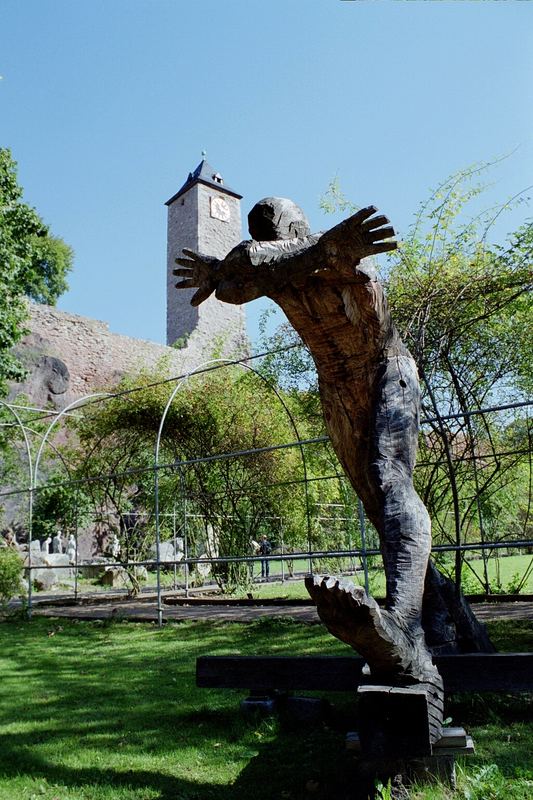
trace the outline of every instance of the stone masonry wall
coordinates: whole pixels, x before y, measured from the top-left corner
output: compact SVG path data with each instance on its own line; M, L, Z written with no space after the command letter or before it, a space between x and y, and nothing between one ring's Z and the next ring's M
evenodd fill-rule
M29 303L30 319L28 327L32 330L15 350L30 373L25 383L13 385L11 395L26 393L34 404L41 406L51 402L57 408L62 408L74 399L99 390L109 391L115 387L123 375L136 373L143 369L152 369L164 359L166 375L180 375L193 369L212 356L214 343L194 334L183 349L177 349L149 341L129 337L111 332L107 323L62 311L52 307ZM234 342L227 342L224 355L234 352Z
M183 337L191 336L197 346L204 350L222 335L227 339L233 339L235 348L241 347L245 336L245 313L243 307L221 303L213 295L196 309L189 302L196 289L178 290L174 286L178 279L173 274L175 259L185 248L222 259L242 239L241 226L240 201L236 198L212 187L197 183L168 206L167 257L167 342L171 343ZM223 197L229 208L230 216L228 221L212 218L210 210L210 197L218 194Z
M167 269L167 342L181 340L182 348L172 347L111 332L107 323L62 311L52 307L30 303L29 333L14 351L27 368L28 376L24 383L11 385L11 399L20 393L27 395L33 404L43 407L51 404L59 410L75 399L94 392L112 390L126 374L134 375L142 370L154 370L159 363L164 363L164 376L185 374L215 356L231 358L244 354L247 350L244 308L219 302L213 295L197 308L190 307L190 298L195 290L176 290L175 285L177 279L172 273L175 257L186 247L198 252L222 258L241 240L240 201L235 197L215 187L197 183L168 206ZM223 197L230 210L228 221L211 217L210 197L218 194Z
M194 187L168 206L167 241L167 343L171 343L189 334L197 326L199 310L191 306L189 301L195 290L178 290L174 287L178 279L172 271L176 267L175 258L181 255L184 247L198 253L198 198L197 187Z

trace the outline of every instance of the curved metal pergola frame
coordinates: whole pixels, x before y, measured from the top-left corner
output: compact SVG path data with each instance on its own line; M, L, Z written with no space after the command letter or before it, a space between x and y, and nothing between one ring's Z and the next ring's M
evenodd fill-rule
M41 462L42 455L46 444L55 448L49 440L51 433L59 421L74 409L82 407L93 400L112 396L112 393L102 392L85 395L73 401L55 415L43 436L37 454L33 471L33 478L31 492L33 509L33 497L38 488L39 467ZM78 551L77 542L77 523L76 526L76 550L74 567L75 583L74 592L76 598L77 595L77 555ZM32 608L31 599L31 568L29 569L30 575L28 597L28 616L31 617ZM66 465L63 458L62 461Z
M308 554L302 553L299 558L308 559L311 571L313 552L311 544L311 527L308 484L308 473L305 450L306 441L301 439L296 422L281 393L261 373L244 360L235 362L229 359L219 358L206 361L193 368L184 375L165 380L165 383L177 382L168 399L160 419L154 450L154 491L156 547L157 591L158 623L162 625L163 611L161 597L160 527L159 488L160 452L163 432L170 408L179 390L193 377L216 369L237 366L256 375L277 397L289 420L297 441L287 446L297 446L300 450L303 468L308 540ZM100 392L84 395L57 412L46 409L30 409L54 416L44 434L29 427L23 420L19 411L23 408L0 399L0 405L14 418L14 422L1 422L0 426L16 426L22 432L28 465L29 487L19 492L28 494L28 615L31 616L32 604L31 555L31 545L33 533L33 512L35 504L35 493L43 486L39 485L41 459L46 445L54 450L70 477L70 468L64 457L51 440L52 433L59 421L75 409L80 409L92 402L117 397L117 392ZM359 515L362 543L362 551L365 555L371 552L366 550L364 514L359 500ZM29 434L42 438L35 459L32 458L32 448ZM491 411L517 407L528 403L521 403L487 409ZM83 460L84 467L98 446L99 441ZM328 551L315 551L316 557L321 557L325 554L337 555ZM480 549L477 545L461 546L461 551L468 549ZM457 547L436 547L437 550L457 550ZM183 473L181 462L176 462L175 466ZM530 542L524 540L518 544L530 546ZM76 546L75 574L77 575L77 550ZM365 562L365 582L369 583ZM221 454L222 458L240 454ZM185 552L185 565L190 562ZM335 468L337 480L341 477ZM77 520L76 516L76 542L77 538ZM499 547L506 546L500 542ZM137 387L141 392L143 387Z
M33 503L33 493L34 471L32 460L31 448L27 431L29 430L24 424L19 414L11 404L0 400L0 405L11 413L15 419L18 427L22 432L24 440L28 465L29 486L28 487L28 583L28 616L31 616L32 583L31 580L31 553L32 531Z
M190 378L205 373L208 368L217 365L230 367L237 366L258 376L262 381L275 395L281 404L294 431L301 454L304 477L306 516L309 554L311 551L311 531L308 488L308 477L304 446L293 415L279 391L257 370L245 362L237 362L222 358L208 360L198 365L192 369L184 376L179 379L168 399L162 415L156 439L154 457L155 457L154 470L156 543L157 599L158 626L162 626L163 612L161 594L160 540L159 485L159 458L162 434L168 413L175 398L182 386L188 382ZM311 572L311 557L308 565ZM185 562L189 556L185 552ZM180 462L175 465L180 469Z
M29 480L28 495L28 616L31 617L32 603L32 549L31 544L33 540L33 515L36 467L33 462L30 442L28 436L28 432L36 436L43 438L47 435L49 428L45 435L23 423L17 409L25 411L24 407L0 400L0 406L7 409L15 418L17 426L22 432L24 440L28 465ZM52 448L66 470L70 478L70 470L68 464L59 450L51 441L47 444ZM50 415L49 409L37 409L32 407L25 410L37 411ZM52 424L55 424L58 414L55 414ZM42 447L42 441L39 449L40 451Z

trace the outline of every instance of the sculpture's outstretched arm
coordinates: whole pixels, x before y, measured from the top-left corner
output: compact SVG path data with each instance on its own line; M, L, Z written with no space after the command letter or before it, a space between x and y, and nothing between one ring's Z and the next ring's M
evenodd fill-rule
M191 305L199 305L215 290L218 299L231 303L244 303L263 295L276 296L288 285L295 286L302 285L310 275L316 274L339 283L356 282L369 279L366 273L358 276L356 268L362 258L395 249L398 244L391 238L395 232L384 215L374 216L377 210L373 205L361 210L324 234L317 234L302 238L264 242L245 242L233 249L223 261L198 255L188 250L183 251L187 258L177 258L175 262L181 266L173 272L184 279L177 284L177 288L199 288L191 300Z
M216 289L220 279L221 272L220 268L222 261L213 257L200 255L188 249L184 249L183 252L186 258L180 257L175 259L175 263L180 264L179 268L173 270L174 275L184 278L176 284L176 288L180 289L197 288L196 293L191 297L191 306L198 306L212 294Z
M393 239L395 232L388 218L383 215L374 216L378 210L375 206L367 206L332 228L323 235L320 243L330 261L335 261L340 258L349 260L352 266L362 259L366 257L393 250L397 248L397 242Z
M256 243L258 250L255 259L261 258L261 262L269 265L271 269L271 286L274 291L279 292L287 284L294 286L302 285L309 276L316 275L340 285L351 282L366 282L368 276L365 270L358 276L357 268L362 259L397 248L397 242L393 240L394 230L385 215L374 216L377 211L376 206L368 206L323 234L316 234L305 239L299 239L269 243ZM261 251L265 246L273 244L280 249L276 254L261 256ZM291 252L283 252L283 246L293 247ZM252 251L256 245L252 242Z

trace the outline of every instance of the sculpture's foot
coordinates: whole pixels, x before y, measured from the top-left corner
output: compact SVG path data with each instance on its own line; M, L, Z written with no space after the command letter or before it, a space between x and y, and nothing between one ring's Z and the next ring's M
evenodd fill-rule
M367 660L373 679L394 678L401 683L426 682L440 682L440 677L425 643L423 633L420 627L415 631L403 628L393 613L380 608L374 599L366 595L364 589L347 580L323 576L308 576L305 581L307 589L316 605L319 616L332 634L350 645Z

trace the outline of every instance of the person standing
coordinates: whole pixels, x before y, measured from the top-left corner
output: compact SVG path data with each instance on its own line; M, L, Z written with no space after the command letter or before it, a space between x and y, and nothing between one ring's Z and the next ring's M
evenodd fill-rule
M272 551L272 546L270 542L265 534L263 534L260 541L259 546L259 554L262 556L269 556ZM268 558L261 558L261 577L264 579L268 579L269 575L269 562Z

